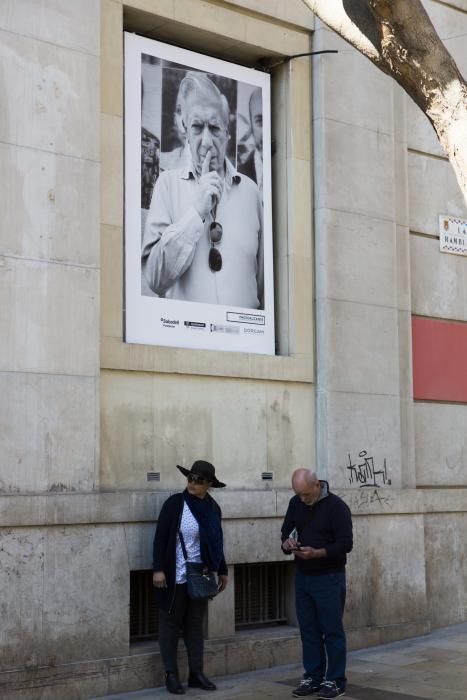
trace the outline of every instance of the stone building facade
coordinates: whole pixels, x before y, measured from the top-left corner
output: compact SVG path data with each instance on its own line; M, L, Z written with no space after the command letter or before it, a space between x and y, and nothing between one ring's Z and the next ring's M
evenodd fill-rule
M149 571L155 521L163 499L183 486L175 464L190 465L195 458L210 458L229 487L217 496L223 511L231 586L209 606L207 669L213 675L295 660L299 647L294 620L290 567L286 566L285 626L236 632L236 570L239 566L286 562L279 548L279 526L290 496L290 473L299 466L315 468L348 503L354 513L355 547L349 563L349 599L345 622L354 648L410 636L467 619L467 395L452 393L439 366L440 389L423 374L414 394L413 377L431 351L426 342L413 351L421 322L443 335L455 326L467 348L467 267L465 257L439 253L438 215L467 216L453 173L424 117L394 83L315 19L300 0L14 0L0 2L2 105L0 112L0 178L4 197L0 222L0 581L0 692L5 699L86 698L159 684L161 673L157 644L130 644L129 610L132 572ZM253 67L263 58L278 58L321 49L339 49L337 55L296 58L272 70L274 244L277 353L270 356L132 345L123 342L123 30ZM466 76L467 0L425 0L434 24ZM159 483L148 481L148 472L158 472Z

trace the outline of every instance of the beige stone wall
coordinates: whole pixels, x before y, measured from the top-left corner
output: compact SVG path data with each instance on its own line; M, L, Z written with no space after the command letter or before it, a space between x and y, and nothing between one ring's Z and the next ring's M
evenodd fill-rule
M101 433L101 487L114 490L154 490L154 482L147 482L147 472L159 472L161 495L167 496L167 489L180 489L184 482L175 464L189 465L200 456L212 460L229 489L216 495L223 509L229 563L271 561L283 558L277 543L282 511L277 509L277 489L288 489L291 470L299 466L315 467L315 436L312 177L311 129L302 126L311 123L311 63L303 58L277 70L272 83L273 136L276 146L273 158L275 293L278 355L274 357L132 345L122 342L123 159L122 50L114 35L128 30L253 66L259 59L309 51L313 18L301 2L283 3L240 1L232 3L189 1L170 3L133 0L127 3L105 0L102 4L102 174ZM208 629L210 638L234 632L234 585L224 600L210 607ZM150 568L152 529L135 526L132 530L141 568ZM273 482L264 482L260 476L263 471L273 472Z
M0 316L0 428L0 489L2 493L22 493L55 490L89 490L95 487L98 471L98 444L97 440L99 353L99 96L99 8L93 0L84 0L80 9L70 7L67 13L59 12L55 4L5 1L0 6L0 51L2 67L2 107L0 115L0 173L3 203L0 224L0 291L2 312Z
M440 254L437 234L439 213L466 216L465 205L452 171L426 118L401 90L370 63L318 22L313 41L315 49L338 48L339 56L317 58L313 78L314 102L314 137L317 375L317 462L335 485L357 487L349 483L348 454L357 464L359 451L366 450L380 468L385 457L392 484L378 491L381 498L394 498L394 486L404 488L405 498L415 505L422 487L427 493L427 506L434 488L450 488L461 512L467 510L465 495L466 476L465 405L413 402L412 383L411 314L466 321L466 266L465 258ZM408 516L380 518L379 522L356 518L357 544L351 558L348 621L356 640L368 622L367 634L377 642L383 626L399 625L399 634L406 623L440 625L465 620L465 569L462 558L454 555L454 541L461 547L465 539L463 516L453 518L439 506L436 517L417 517L412 507ZM465 75L466 71L467 8L463 2L429 2L425 3L435 25ZM367 583L368 611L358 596L361 583ZM404 530L413 557L405 563ZM447 554L436 556L448 532ZM402 569L396 561L384 562L398 551ZM346 497L357 507L359 502L353 491ZM388 607L383 603L382 587L388 592ZM410 567L410 582L404 575L405 566ZM438 605L442 589L446 605ZM433 538L435 522L441 531Z
M0 6L0 23L4 108L0 117L0 173L7 203L0 227L0 289L2 297L0 373L2 443L0 525L3 601L1 671L27 666L19 694L31 683L42 683L36 672L38 665L58 665L128 653L129 571L151 566L151 539L160 503L181 481L174 464L210 456L232 486L226 504L226 536L235 550L231 561L258 559L253 549L240 547L241 533L254 522L262 503L264 514L253 542L268 541L272 559L282 556L275 546L279 518L276 492L261 480L261 471L274 471L275 486L286 487L291 467L314 464L314 390L311 135L301 124L311 122L310 63L303 59L279 71L274 90L275 133L277 141L275 255L280 356L273 358L126 346L122 341L123 157L122 31L126 28L253 65L259 58L309 50L313 18L297 0L285 6L280 2L189 2L86 0L75 9L66 0L9 0ZM160 498L142 501L141 490L148 490L146 471L162 472ZM220 635L233 627L233 587L226 622L220 628L212 614L209 634ZM255 509L238 508L247 488L252 489ZM9 689L13 677L0 675L0 687ZM226 394L232 399L229 411L224 410Z
M106 629L94 649L115 646L111 630L124 624L110 609L96 614L95 591L102 583L96 561L101 560L104 596L127 588L126 576L122 577L118 550L112 549L117 530L100 539L94 526L73 529L44 526L36 517L43 512L45 494L92 492L97 486L99 467L99 353L100 333L99 264L100 157L99 134L100 6L93 0L85 0L79 4L6 0L0 4L0 56L2 83L2 107L0 111L0 175L3 198L0 226L0 487L2 498L0 537L1 605L0 670L59 663L90 655L85 635L76 631L106 618ZM8 699L11 677L0 673L1 695ZM18 515L24 507L29 513L30 525Z
M290 465L313 464L313 456L314 393L307 384L199 376L174 376L169 374L114 371L105 370L101 377L102 414L101 421L102 448L101 484L104 489L154 489L154 482L147 482L147 472L160 472L160 489L183 488L184 478L176 468L177 464L190 466L196 457L210 458L217 466L221 479L228 483L229 489L258 489L271 487L270 481L265 485L261 478L261 472L272 471L274 475L273 487L289 488Z
M314 146L317 331L317 425L318 463L333 483L343 488L350 485L346 464L359 461L358 455L365 450L379 468L386 462L392 487L414 486L413 452L409 449L413 436L409 413L411 404L409 271L407 242L405 101L396 85L330 30L318 23L314 36L314 49L338 48L339 55L316 57L313 85L314 95Z
M146 480L147 471L161 472L161 488L178 488L181 482L175 464L190 464L199 456L212 460L232 488L262 487L260 472L274 471L274 486L286 487L291 470L299 465L314 466L314 400L312 215L311 204L311 130L302 126L311 122L310 60L301 58L278 73L273 84L273 136L276 140L274 250L277 274L276 295L280 355L273 357L131 345L122 341L123 159L122 75L123 61L121 46L115 40L115 31L134 30L156 39L182 43L187 47L254 66L260 57L309 51L312 16L300 2L293 2L285 15L283 3L246 2L226 3L190 1L170 3L133 1L124 5L114 0L105 0L102 5L102 302L101 477L104 488L153 488Z
M149 568L151 558L154 523L168 492L123 492L114 493L0 496L0 530L6 561L0 573L4 608L2 669L11 669L8 674L0 672L0 689L8 689L13 679L12 670L26 663L28 668L14 673L14 682L22 691L5 697L36 698L45 678L56 687L50 697L78 697L82 686L101 689L99 693L150 686L160 681L160 661L156 650L128 657L128 570ZM389 489L378 493L349 489L338 492L347 500L354 514L356 542L348 567L349 591L346 622L351 648L428 632L427 594L431 621L454 622L465 608L465 564L462 553L465 548L465 491ZM242 493L225 490L217 496L224 512L226 546L231 563L286 560L277 547L277 530L288 499L288 491L247 490ZM226 673L241 669L248 656L248 668L270 664L277 643L271 630L270 643L257 658L237 637L238 658L233 661L226 635L231 635L234 627L233 610L233 577L230 592L211 607L210 636L224 646L208 646L207 664L210 672ZM138 664L145 666L144 659L151 659L151 672L138 673ZM283 649L283 658L288 658L291 646ZM425 563L432 575L425 579ZM218 665L227 658L229 666ZM112 664L102 662L110 656Z
M427 120L407 101L408 178L412 313L424 316L467 322L467 263L466 258L439 253L438 215L446 213L466 218L467 211L451 167L441 149ZM461 489L467 485L467 448L466 437L467 405L427 402L416 402L414 407L415 462L417 484L423 488L444 487L463 493ZM426 571L429 616L433 627L465 620L467 612L465 594L467 571L462 553L465 549L465 513L455 517L427 516L425 521ZM463 74L467 74L467 7L464 2L441 3L429 1L427 8L432 20Z
M465 406L413 403L411 380L411 313L467 321L465 260L439 254L435 237L438 213L466 214L457 186L429 126L397 87L332 33L314 22L301 0L84 0L76 5L65 0L5 0L0 5L0 29L4 108L0 113L0 175L6 203L0 222L0 337L0 533L2 609L0 687L3 698L42 698L44 684L52 699L138 688L161 680L158 654L130 657L127 614L130 570L150 568L154 524L163 500L183 482L175 467L201 456L212 459L230 487L216 495L223 510L229 564L284 560L278 546L278 531L290 496L289 475L295 466L317 466L354 512L356 543L349 564L349 595L346 622L351 646L379 643L465 619L465 458ZM126 29L254 66L260 58L338 47L339 55L296 60L276 70L273 77L274 219L278 356L268 357L127 345L122 341L123 235L123 134L122 31ZM273 634L254 648L211 640L208 655L209 672L226 672L298 656L297 637L277 643ZM435 23L465 73L466 9L464 1L426 3ZM390 483L379 489L363 489L349 481L348 454L354 463L365 449L380 468L386 458ZM212 607L207 628L212 639L233 634L234 586ZM147 479L148 470L161 472L157 491ZM261 481L261 471L273 471L273 483Z
M424 316L467 322L467 263L464 257L439 253L438 214L446 213L466 218L467 211L451 167L440 147L428 122L413 105L408 104L409 193L412 313ZM444 485L448 487L461 487L467 485L466 467L467 461L467 449L465 428L467 409L466 405L416 402L414 409L417 483L423 486ZM467 53L465 49L467 34L467 8L464 3L443 3L429 2L427 8L434 23L463 74L467 74ZM451 620L454 613L438 611L436 620ZM434 568L430 566L429 575L434 575Z

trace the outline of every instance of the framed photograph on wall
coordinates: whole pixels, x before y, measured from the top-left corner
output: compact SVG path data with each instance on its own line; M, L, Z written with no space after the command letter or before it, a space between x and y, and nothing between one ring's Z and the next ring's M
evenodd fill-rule
M274 314L271 185L270 83L268 74L131 34L125 33L125 342L178 347L266 354L274 354Z

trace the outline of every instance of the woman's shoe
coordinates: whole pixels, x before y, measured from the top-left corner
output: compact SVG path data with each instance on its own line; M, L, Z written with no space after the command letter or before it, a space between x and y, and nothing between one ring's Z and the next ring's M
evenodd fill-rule
M165 675L165 682L168 692L179 695L186 693L181 683L177 673L167 672Z
M216 685L209 680L202 672L190 672L188 680L188 686L192 688L199 688L205 690L216 690Z

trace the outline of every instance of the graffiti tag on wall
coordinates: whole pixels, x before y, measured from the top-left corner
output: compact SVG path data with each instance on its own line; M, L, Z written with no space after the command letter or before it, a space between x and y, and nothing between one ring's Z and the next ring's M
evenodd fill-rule
M378 488L387 485L391 485L391 481L388 477L386 458L383 459L382 466L378 467L373 456L368 455L367 450L362 450L358 455L360 461L357 464L353 462L350 454L348 454L348 463L346 467L349 477L349 484L358 484L359 488Z
M395 499L390 490L380 491L376 488L371 489L347 491L342 493L336 493L346 501L352 512L357 512L371 508L379 507L383 510L392 510L395 502Z

